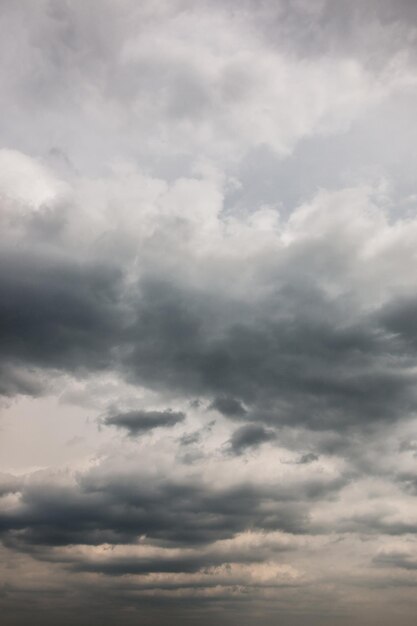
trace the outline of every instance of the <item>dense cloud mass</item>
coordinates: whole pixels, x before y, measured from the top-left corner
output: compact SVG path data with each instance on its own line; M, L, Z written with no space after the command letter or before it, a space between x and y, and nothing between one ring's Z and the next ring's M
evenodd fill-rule
M416 105L417 4L407 0L155 1L112 0L15 2L3 0L0 21L0 96L3 114L0 121L0 609L4 626L50 625L77 626L200 624L281 626L411 626L415 624L417 572L417 271Z

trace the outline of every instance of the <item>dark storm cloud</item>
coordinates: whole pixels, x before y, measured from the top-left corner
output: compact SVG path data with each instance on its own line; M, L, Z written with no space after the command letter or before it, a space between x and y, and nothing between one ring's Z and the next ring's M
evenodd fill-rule
M149 411L137 410L118 414L107 417L103 422L109 426L114 426L118 428L127 430L128 434L133 437L159 427L171 427L181 422L185 419L185 414L181 412L175 412L171 410L159 411Z
M118 269L35 256L3 257L0 287L4 296L0 307L2 360L4 364L75 370L95 370L113 365L130 379L153 389L179 391L190 397L198 395L211 399L211 407L234 419L260 420L272 424L300 424L315 429L337 429L402 418L417 406L414 374L406 372L414 349L412 345L414 304L385 306L378 315L346 320L339 304L328 300L317 286L300 284L282 288L267 301L234 303L222 293L215 294L157 281L143 280L128 296L124 293L122 275ZM9 393L17 387L10 373L2 382L9 380ZM36 392L35 386L21 383L20 388Z
M104 368L112 362L112 350L116 349L119 342L118 334L122 332L123 316L120 299L121 275L118 269L100 264L81 262L56 255L13 253L2 253L0 279L1 302L0 307L0 334L1 356L4 363L70 370Z
M344 428L351 425L364 426L369 423L401 418L416 406L415 378L405 370L408 363L401 344L392 333L381 330L378 320L371 317L345 320L343 312L318 289L304 286L285 288L266 303L257 303L256 310L263 305L264 313L251 320L252 304L243 303L233 322L219 327L218 321L229 305L221 293L213 308L213 300L197 294L155 283L142 285L137 322L131 330L133 348L128 358L131 374L152 387L166 384L185 393L215 396L212 407L233 418L261 419L266 422L281 424L303 424L316 429Z
M258 424L247 424L234 431L229 443L229 450L231 453L239 455L249 448L255 448L266 442L276 440L276 433L273 431Z
M133 485L118 495L108 487L96 492L85 490L81 492L43 487L43 493L29 492L23 495L22 508L14 513L2 514L0 520L0 531L6 544L46 546L62 546L74 544L98 545L102 544L135 543L140 536L146 535L148 541L168 545L198 545L232 537L237 533L252 528L276 530L299 533L305 531L305 508L295 504L280 504L269 499L269 494L256 493L255 489L245 486L218 492L203 491L200 487L177 486L169 483L141 488ZM261 512L263 503L268 501L272 503L268 513Z
M303 486L297 495L283 486L276 489L257 488L247 483L224 489L211 489L199 483L180 483L167 480L138 482L133 474L123 479L113 476L107 479L98 475L83 476L77 486L65 487L44 483L24 487L18 507L0 513L0 533L6 546L64 546L74 544L98 545L103 544L134 543L143 535L148 542L157 545L188 546L209 544L220 539L230 539L238 533L251 529L280 530L295 534L305 532L308 526L308 512L303 500L325 497L343 486L344 482L325 484L314 483Z
M131 557L110 559L106 562L85 562L73 566L76 571L85 572L93 572L100 573L112 576L145 574L156 573L195 573L207 568L215 567L223 564L228 561L225 556L212 557L199 554L198 555L178 557L174 558L137 558ZM254 555L246 560L237 557L238 562L258 562L263 559Z

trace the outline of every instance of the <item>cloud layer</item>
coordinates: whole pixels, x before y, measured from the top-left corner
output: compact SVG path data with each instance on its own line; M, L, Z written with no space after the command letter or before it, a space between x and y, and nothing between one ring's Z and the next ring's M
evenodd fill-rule
M0 46L5 63L0 75L3 120L0 124L0 390L2 406L0 456L1 607L6 626L33 624L164 624L178 623L265 625L414 624L416 572L417 330L415 136L417 13L413 2L304 2L132 2L51 3L4 2Z

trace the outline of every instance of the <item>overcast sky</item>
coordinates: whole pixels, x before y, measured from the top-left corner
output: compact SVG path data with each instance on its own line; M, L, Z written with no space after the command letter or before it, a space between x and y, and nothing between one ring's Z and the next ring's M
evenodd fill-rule
M0 613L3 626L171 626L175 624L221 626L415 626L417 602L417 1L401 0L0 0Z

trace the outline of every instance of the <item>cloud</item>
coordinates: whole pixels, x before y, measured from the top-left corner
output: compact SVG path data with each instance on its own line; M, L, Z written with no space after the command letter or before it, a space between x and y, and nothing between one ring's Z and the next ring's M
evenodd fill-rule
M242 405L235 398L227 397L218 397L211 403L211 408L215 409L224 415L231 418L236 417L241 417L245 415L246 411Z
M161 411L148 411L138 410L122 413L118 413L105 418L104 423L109 426L114 426L120 429L126 429L129 435L133 437L156 428L165 427L171 427L181 422L185 419L185 414L181 412L175 412L171 410Z
M411 571L417 570L417 562L413 559L411 555L406 552L392 552L382 552L375 557L374 560L375 565L383 567L391 567L403 569Z
M301 456L298 462L298 463L302 464L306 464L311 463L318 460L319 458L320 457L316 454L311 452L305 454Z
M262 426L257 424L247 424L235 430L233 433L229 443L230 447L230 452L236 454L241 454L249 448L255 448L265 442L272 441L276 438L276 434L274 431L266 429Z
M119 544L135 544L143 535L150 544L165 546L198 546L233 537L239 533L254 528L272 531L280 530L296 534L304 531L307 523L306 509L302 503L288 503L289 495L284 489L274 495L269 488L259 489L248 483L239 483L223 488L210 488L199 481L179 482L168 478L156 480L144 476L138 485L134 472L125 476L114 474L109 479L100 470L79 476L78 484L68 484L43 480L24 486L17 506L3 512L0 517L0 531L6 544L20 546L53 546ZM268 510L263 510L265 502L269 502Z
M29 235L34 239L27 252L17 253L5 246L1 288L4 295L2 315L3 365L17 373L17 368L40 367L64 371L97 371L112 367L129 381L159 391L206 398L210 406L227 417L282 425L295 423L320 430L345 428L398 419L411 413L416 401L413 369L410 360L410 342L401 341L402 332L409 340L410 323L399 328L397 288L406 292L413 288L406 276L399 283L392 274L381 275L382 268L398 253L408 262L412 254L409 225L402 221L391 227L366 188L332 193L320 193L310 204L297 208L284 228L267 235L252 229L251 276L233 291L212 276L206 262L189 265L196 253L201 231L185 213L180 228L189 229L189 248L181 254L170 242L159 212L151 219L149 236L145 232L141 276L135 276L136 256L111 264L102 260L100 249L94 259L84 249L75 261L70 230L61 236L70 256L51 248L40 252L37 236L24 224L17 241ZM225 275L234 280L240 269L240 240L248 226L209 216L214 248L207 249L206 256L222 260ZM360 275L356 257L369 254L370 236L380 249ZM276 247L273 255L265 258L265 240ZM114 234L113 246L120 249L119 233ZM159 268L156 258L168 257ZM337 219L332 209L339 204ZM255 298L250 295L258 288L260 292ZM223 256L233 249L233 258Z
M11 493L15 493L19 492L22 486L22 480L15 476L8 474L0 473L0 497Z
M94 265L89 267L71 260L30 255L16 255L12 253L3 256L4 263L0 278L1 289L4 296L0 312L1 322L2 359L16 365L20 363L36 366L67 369L88 367L101 368L107 365L111 359L109 339L116 332L118 273L117 269Z
M0 560L8 582L0 589L5 625L24 626L32 621L73 625L82 618L90 624L177 623L276 624L397 623L406 626L414 619L412 536L417 528L415 460L417 385L415 241L417 236L415 173L416 9L412 1L335 2L226 0L222 2L92 0L88 3L6 2L0 27L2 117L0 121L0 391L1 397Z

